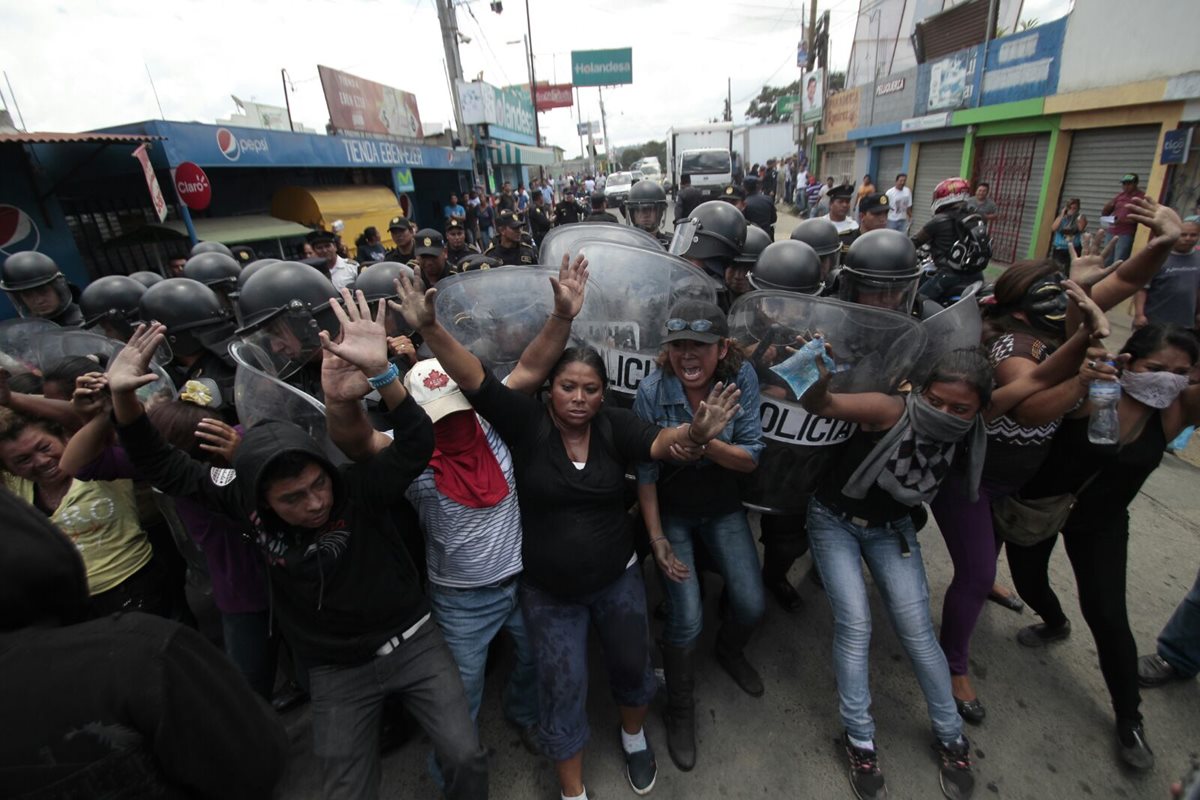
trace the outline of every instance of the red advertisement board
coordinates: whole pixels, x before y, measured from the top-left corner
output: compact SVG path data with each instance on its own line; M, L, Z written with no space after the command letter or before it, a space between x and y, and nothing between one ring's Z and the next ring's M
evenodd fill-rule
M572 84L558 84L538 83L536 87L536 110L541 112L556 108L569 107L573 106Z
M365 133L412 138L421 138L423 134L415 95L318 64L319 72L332 124L338 131L356 131Z
M204 210L210 205L212 197L211 183L203 169L191 162L181 162L174 172L174 177L177 194L188 208L194 210Z

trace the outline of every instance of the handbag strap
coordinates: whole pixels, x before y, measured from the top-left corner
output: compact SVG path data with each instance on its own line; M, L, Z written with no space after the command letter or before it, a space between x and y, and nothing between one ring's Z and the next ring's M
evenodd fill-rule
M1116 452L1117 456L1123 450L1125 446L1138 440L1144 431L1151 417L1155 416L1155 411L1143 416L1134 428L1128 441L1123 440L1118 442ZM1084 491L1103 471L1106 467L1101 467L1084 481L1072 494L1077 499Z

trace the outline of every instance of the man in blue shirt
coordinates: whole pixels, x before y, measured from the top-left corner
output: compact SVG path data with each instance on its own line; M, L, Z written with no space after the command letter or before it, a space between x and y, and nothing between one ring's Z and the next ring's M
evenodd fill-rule
M464 207L460 204L456 194L451 194L448 203L443 210L443 220L455 217L465 218L466 214Z

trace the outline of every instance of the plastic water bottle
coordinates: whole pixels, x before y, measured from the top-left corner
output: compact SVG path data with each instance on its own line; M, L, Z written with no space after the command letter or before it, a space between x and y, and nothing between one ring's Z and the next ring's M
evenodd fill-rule
M816 357L821 357L827 368L834 369L834 363L825 350L823 337L815 334L809 341L787 359L770 369L785 380L797 398L801 397L819 378L820 374L815 362Z
M1091 406L1091 414L1088 427L1088 439L1092 444L1115 445L1119 440L1118 402L1121 396L1121 388L1119 382L1106 380L1094 380L1089 387L1089 399ZM1106 362L1111 366L1113 362Z

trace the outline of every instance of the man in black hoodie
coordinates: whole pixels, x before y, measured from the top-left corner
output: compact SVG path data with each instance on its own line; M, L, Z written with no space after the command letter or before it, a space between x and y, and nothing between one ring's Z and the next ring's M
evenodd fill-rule
M7 490L0 487L0 516L6 523L0 546L0 699L4 722L0 729L0 796L261 798L270 796L287 757L287 734L271 710L261 703L228 659L195 631L155 615L128 613L87 621L88 593L84 565L75 546L45 516Z
M487 760L470 717L458 669L437 628L390 508L403 499L404 488L424 470L434 447L433 425L404 389L388 359L382 305L374 320L360 291L356 302L342 289L347 308L330 304L341 325L341 340L335 345L323 331L325 392L344 395L347 379L375 387L388 407L395 442L364 463L335 468L314 439L293 423L268 419L249 428L233 460L234 476L221 476L165 443L146 419L135 391L146 379L146 365L161 340L161 325L139 330L110 366L108 378L120 440L133 461L155 487L173 496L189 496L230 517L248 519L267 560L273 613L290 645L310 670L315 755L321 759L325 798L375 798L380 780L378 737L384 698L397 694L431 738L445 779L446 798L487 798Z

